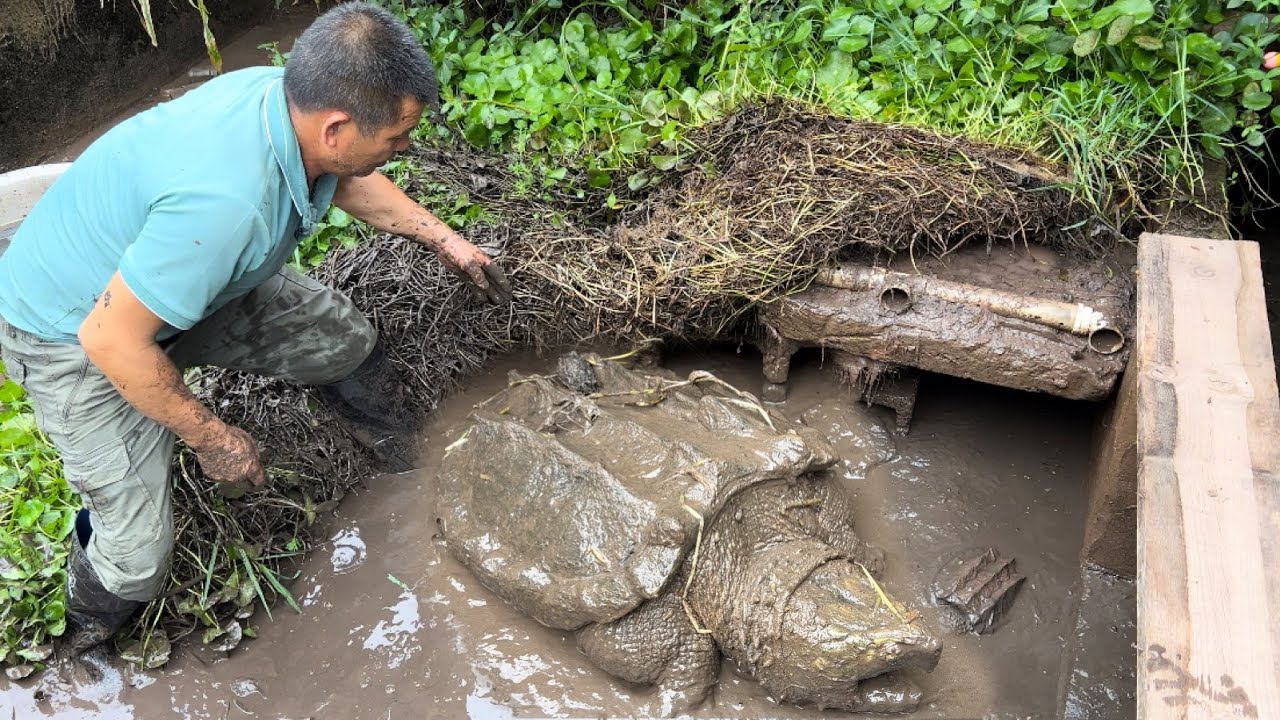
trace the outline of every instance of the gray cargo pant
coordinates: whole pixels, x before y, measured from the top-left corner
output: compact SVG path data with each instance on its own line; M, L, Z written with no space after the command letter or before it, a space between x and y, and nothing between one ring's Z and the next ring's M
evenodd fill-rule
M169 476L175 435L131 406L76 344L46 341L13 327L0 318L0 348L7 374L25 388L35 408L37 423L61 453L65 476L90 513L93 533L86 551L106 590L126 600L149 601L163 588L174 538ZM165 345L178 368L210 365L309 384L326 384L347 377L369 355L376 338L373 327L344 295L286 267L252 292L232 302Z

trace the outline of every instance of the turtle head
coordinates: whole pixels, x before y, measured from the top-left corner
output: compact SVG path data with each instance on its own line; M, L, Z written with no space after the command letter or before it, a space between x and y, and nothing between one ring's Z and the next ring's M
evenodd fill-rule
M789 600L782 625L784 631L772 653L776 660L761 679L766 685L784 688L788 701L817 701L827 706L854 709L866 700L858 688L860 680L907 668L931 671L939 660L943 644L922 625L917 614L896 602L862 565L845 561L833 561L820 566L799 586Z

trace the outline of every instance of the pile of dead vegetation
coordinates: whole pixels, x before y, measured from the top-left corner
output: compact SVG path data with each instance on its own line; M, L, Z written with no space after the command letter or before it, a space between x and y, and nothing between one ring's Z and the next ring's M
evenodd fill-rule
M700 151L690 171L670 177L624 214L606 221L574 204L521 191L505 160L456 149L425 149L415 158L419 181L445 186L487 210L480 220L465 229L466 237L501 259L514 286L514 303L500 308L481 304L421 246L383 236L330 256L316 275L348 295L373 320L423 414L432 410L460 379L481 369L491 356L521 346L542 348L585 343L634 344L645 341L749 338L754 305L807 286L819 267L845 252L879 251L942 254L965 243L1055 242L1084 248L1082 233L1062 229L1079 225L1085 216L1059 185L1060 171L1030 155L914 129L845 120L789 105L751 106L689 139ZM198 631L224 647L238 642L255 597L288 596L279 577L294 556L315 542L313 521L367 475L367 462L299 386L212 370L201 382L201 394L225 420L241 425L257 439L273 469L267 487L235 498L203 479L187 453L178 456L178 542L170 591L147 610L142 628L166 627L169 637Z

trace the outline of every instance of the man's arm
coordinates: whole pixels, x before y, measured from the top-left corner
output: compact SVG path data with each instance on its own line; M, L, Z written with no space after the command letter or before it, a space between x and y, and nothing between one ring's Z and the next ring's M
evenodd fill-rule
M78 335L81 345L90 359L106 376L126 400L146 416L170 429L196 452L205 473L212 479L225 482L247 481L255 485L261 485L265 478L256 444L244 430L226 425L196 398L185 385L180 372L154 339L164 322L135 297L117 271L81 326Z
M511 288L500 267L486 254L409 197L382 173L376 172L368 176L343 178L339 180L333 201L338 207L380 230L416 241L433 249L447 267L467 277L494 302L510 301Z

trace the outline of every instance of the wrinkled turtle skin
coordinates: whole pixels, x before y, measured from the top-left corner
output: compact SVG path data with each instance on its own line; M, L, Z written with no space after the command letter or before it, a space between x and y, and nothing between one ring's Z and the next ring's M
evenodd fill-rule
M617 363L572 354L561 360L557 376L512 376L510 387L476 407L463 434L449 446L441 463L438 514L448 547L491 591L545 625L578 632L579 647L599 666L626 681L657 684L667 712L681 712L702 703L716 682L721 654L780 700L862 712L910 712L917 707L921 694L908 681L886 673L905 668L933 669L942 650L939 642L875 580L882 557L853 534L850 504L827 470L838 458L819 432L792 422L706 372L681 380L661 371L634 372Z

